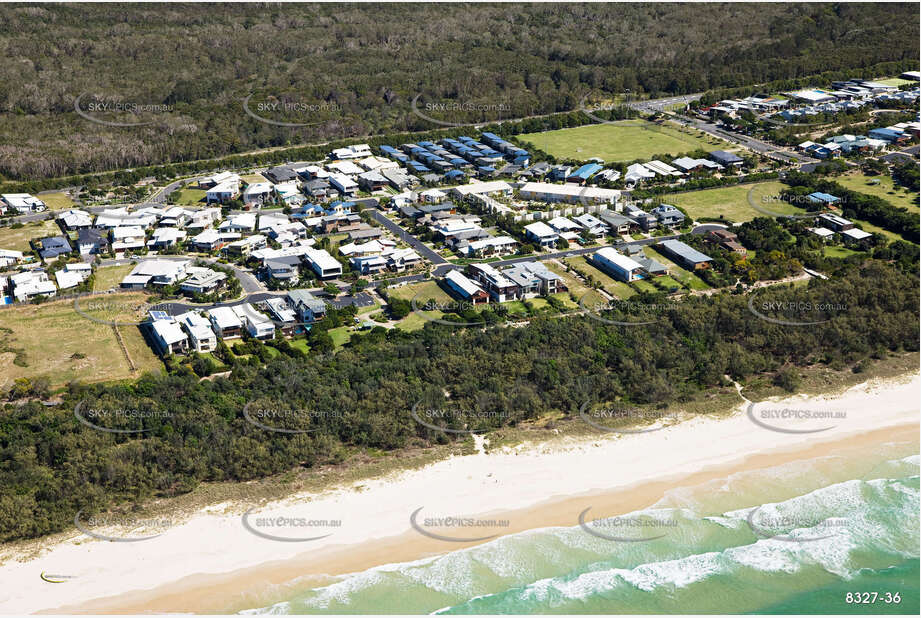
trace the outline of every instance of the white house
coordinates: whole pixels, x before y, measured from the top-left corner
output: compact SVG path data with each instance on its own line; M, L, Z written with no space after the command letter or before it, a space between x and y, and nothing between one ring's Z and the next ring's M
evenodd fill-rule
M275 327L274 323L263 314L255 310L250 303L244 303L232 307L234 312L252 337L258 339L270 339L274 337Z
M180 325L188 334L192 349L200 353L212 352L217 346L217 342L215 334L211 328L209 320L194 311L190 311L176 317L176 320Z
M592 261L604 271L608 273L613 277L621 281L628 282L642 278L643 266L634 260L619 253L611 247L603 247L592 255Z
M308 263L320 279L325 279L340 276L342 275L342 265L325 250L308 248L305 251L304 255Z
M540 246L545 248L554 246L559 239L559 234L551 227L542 221L538 221L525 226L524 229L528 238L534 241Z
M44 202L30 194L24 193L18 194L3 194L0 198L7 206L21 213L38 212L46 210L46 206Z

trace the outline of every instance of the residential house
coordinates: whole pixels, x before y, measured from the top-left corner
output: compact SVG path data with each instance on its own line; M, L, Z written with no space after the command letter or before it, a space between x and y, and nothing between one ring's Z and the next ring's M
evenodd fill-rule
M263 314L259 312L249 303L242 304L233 306L232 309L243 324L249 335L256 339L265 340L273 338L275 333L275 324Z
M8 207L21 213L40 212L46 210L47 207L43 201L32 195L27 193L21 193L17 194L6 194L0 195L0 200Z
M299 268L302 262L299 256L283 256L266 259L263 264L263 272L266 277L281 282L291 284L296 284L299 280Z
M468 264L467 272L471 279L480 285L489 295L494 302L504 302L516 299L517 289L517 285L489 264L485 263Z
M22 262L24 256L22 251L0 249L0 268L6 268Z
M575 219L573 220L580 225L590 236L599 237L606 235L608 231L608 227L605 222L591 214L586 213L573 218Z
M176 317L176 322L185 330L189 337L190 345L191 349L199 353L206 353L214 351L217 346L217 340L214 332L210 326L209 320L195 311L189 311Z
M527 238L542 248L554 248L560 237L556 231L548 225L542 221L538 221L524 226Z
M71 209L59 213L57 217L60 224L64 230L75 230L84 229L92 227L92 218L89 213L81 210Z
M180 283L180 287L181 291L191 294L209 294L214 292L226 282L227 274L203 267L188 266L187 271L188 277Z
M305 250L305 258L310 266L320 279L328 279L340 276L342 275L342 265L331 255L326 250L309 248Z
M48 297L53 297L56 293L56 287L54 282L50 281L46 272L42 270L31 270L25 272L14 274L9 277L9 281L13 289L13 297L19 302L27 302L39 296Z
M87 255L103 253L108 249L108 242L105 232L101 230L89 228L84 228L79 230L77 244L78 250L81 255Z
M517 286L515 293L517 298L522 299L532 298L540 295L544 296L565 291L567 289L563 283L561 277L547 268L542 262L536 261L518 262L500 272Z
M458 294L462 300L470 302L474 305L488 303L489 299L489 295L479 286L473 281L464 275L461 271L451 269L445 276L446 285Z
M63 236L58 236L42 239L38 243L38 252L43 261L50 262L56 260L59 256L70 254L73 250L67 238Z
M300 321L308 323L314 322L323 319L326 314L326 306L325 302L317 298L309 291L305 289L288 290L287 297L289 304L295 311Z
M519 190L519 196L523 199L539 201L550 203L593 204L615 204L620 197L621 192L617 190L592 187L581 187L570 184L558 185L541 182L527 182Z
M680 226L684 223L685 219L684 213L672 205L662 204L650 211L657 219L660 224L667 227L673 227Z
M223 306L214 308L206 311L215 333L223 339L231 339L240 338L242 335L243 322L234 310L230 307Z
M189 341L187 336L177 321L172 318L166 318L164 319L156 319L148 323L149 327L149 331L156 350L161 356L167 356L171 354L185 354L189 349Z
M244 257L248 256L255 250L264 249L267 245L267 237L261 234L255 234L229 243L223 247L223 251L230 256Z
M644 269L642 265L633 259L622 254L610 247L603 247L591 255L591 261L600 269L619 281L628 282L643 278Z
M149 284L156 285L170 285L184 279L187 275L187 269L191 264L191 260L146 259L140 262L134 268L122 281L121 287L131 289L142 288Z
M174 246L179 242L185 239L186 235L186 231L175 228L168 227L166 228L158 228L153 231L151 239L147 241L147 248L157 250Z
M252 206L261 206L266 200L270 199L274 191L274 184L267 182L257 182L249 184L243 192L243 201L245 205Z
M274 297L266 299L264 303L274 321L277 328L280 329L283 335L290 336L304 331L297 322L297 314L286 301L280 298Z
M690 270L695 270L709 268L713 259L686 244L677 240L665 240L656 244L665 254L676 261L682 266Z
M846 230L852 229L855 227L854 223L840 216L830 213L825 213L818 216L815 221L817 225L826 227L836 232L842 232Z

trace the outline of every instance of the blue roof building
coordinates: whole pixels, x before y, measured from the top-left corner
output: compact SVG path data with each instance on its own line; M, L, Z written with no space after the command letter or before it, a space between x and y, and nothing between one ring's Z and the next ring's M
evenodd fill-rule
M590 163L582 166L567 176L567 181L572 181L585 182L592 176L602 170L603 166L597 163Z
M815 192L807 196L811 202L816 203L820 203L828 205L832 205L836 204L840 202L840 198L827 193L819 192Z

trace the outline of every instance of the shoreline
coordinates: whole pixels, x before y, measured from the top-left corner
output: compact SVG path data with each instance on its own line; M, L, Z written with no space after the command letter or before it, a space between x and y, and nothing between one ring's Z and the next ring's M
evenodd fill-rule
M9 583L0 600L0 612L64 613L209 612L269 605L291 585L304 586L307 578L320 584L328 577L397 562L408 562L476 545L428 538L410 529L409 514L420 506L430 515L507 518L509 526L480 535L461 531L462 538L515 533L537 528L578 525L578 513L591 506L593 517L620 515L652 506L670 489L697 485L737 473L895 440L918 442L918 373L911 373L900 378L865 382L833 396L795 396L782 399L785 404L848 410L848 417L826 433L789 435L762 429L746 417L744 403L725 419L696 419L657 431L614 438L609 434L589 439L453 457L391 479L377 479L315 496L296 496L258 508L261 514L309 514L342 519L344 527L326 539L304 543L277 543L244 532L238 512L215 516L215 508L205 509L159 538L139 543L104 543L66 539L24 562L9 560L0 568L0 578ZM57 573L78 572L75 580L55 587L38 579L41 570ZM641 458L648 458L646 472L635 471Z

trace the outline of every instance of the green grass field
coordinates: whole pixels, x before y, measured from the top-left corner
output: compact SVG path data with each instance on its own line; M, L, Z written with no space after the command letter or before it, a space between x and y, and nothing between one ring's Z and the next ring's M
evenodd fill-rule
M175 191L171 196L172 200L178 205L182 206L187 205L193 205L198 204L204 201L206 195L206 191L201 189L185 188Z
M118 327L126 348L138 371L132 372L111 325L97 323L80 316L75 310L73 300L59 300L36 305L22 305L0 311L0 328L9 329L11 333L0 331L0 340L4 340L7 349L19 349L23 351L27 366L23 367L13 363L15 352L0 353L0 389L16 378L46 376L54 387L61 386L71 381L97 382L135 378L145 371L159 371L163 365L146 343L138 327L129 325ZM80 306L86 313L104 319L140 321L144 314L136 309L142 307L146 295L135 292L83 299ZM98 309L93 308L93 302L98 303Z
M578 302L588 305L601 304L606 302L605 298L596 291L591 289L585 285L572 274L565 271L563 267L551 261L544 262L548 269L557 274L561 277L569 292L574 295Z
M683 208L696 220L703 218L721 218L738 224L766 214L754 209L749 202L749 191L755 204L767 211L783 214L802 214L804 210L775 198L785 185L775 180L761 183L715 188L663 196L664 201Z
M647 158L657 154L676 154L689 152L698 149L713 150L728 146L726 142L707 137L700 137L699 133L682 129L674 125L660 125L644 120L627 120L609 124L602 124L520 135L519 139L530 144L558 158L581 160L598 157L607 162L628 161Z
M904 79L896 77L885 79L875 80L884 85L891 86L899 87L903 85L909 84L913 84L918 83L913 81Z
M898 207L903 207L914 213L919 213L919 194L895 185L893 180L889 175L868 176L860 172L834 177L835 181L853 191L881 198Z
M46 220L27 224L20 228L6 227L0 227L0 248L25 252L32 250L29 243L30 239L37 239L61 234L61 230L54 220Z
M417 296L417 303L422 304L431 299L439 303L449 303L454 301L433 279L396 288L388 289L388 293L394 297L409 300Z
M75 204L71 198L66 194L62 192L41 193L37 197L43 201L49 210L61 210L71 208L75 206Z
M95 272L94 279L94 291L102 291L119 287L121 282L130 272L136 266L132 264L125 264L114 266L98 267Z
M837 258L845 258L850 256L859 254L860 252L844 247L836 246L827 246L823 248L823 256Z

